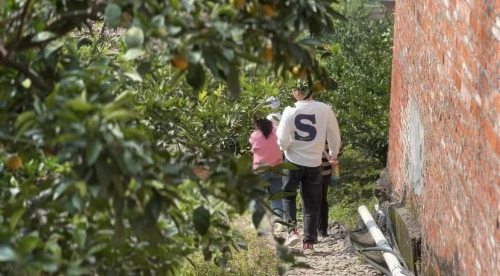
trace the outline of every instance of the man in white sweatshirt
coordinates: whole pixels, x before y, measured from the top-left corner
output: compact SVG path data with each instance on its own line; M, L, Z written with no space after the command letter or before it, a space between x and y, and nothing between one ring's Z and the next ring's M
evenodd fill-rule
M293 164L299 169L295 170L285 170L284 184L282 190L286 192L296 192L299 187L302 196L304 229L303 254L314 254L313 244L317 241L317 230L321 203L322 189L322 153L325 148L325 140L328 140L330 159L336 159L340 145L340 134L336 116L330 107L323 103L315 101L311 98L306 99L299 89L293 89L293 95L296 100L295 107L287 107L284 111L277 131L278 143L285 154L285 161ZM296 221L296 195L284 199L284 209L289 218L289 222L295 225ZM292 246L296 245L300 239L295 226L289 233L285 245Z

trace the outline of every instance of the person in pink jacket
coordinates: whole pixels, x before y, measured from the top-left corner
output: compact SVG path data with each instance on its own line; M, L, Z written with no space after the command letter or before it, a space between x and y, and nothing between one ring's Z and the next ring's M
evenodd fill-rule
M251 149L253 154L253 168L254 170L261 166L275 166L283 162L281 150L277 142L276 128L271 121L265 118L259 118L255 120L255 130L251 135L249 141L251 145ZM281 176L271 172L263 172L260 176L261 180L269 182L271 184L268 188L269 195L272 195L281 192L282 184L282 178ZM283 217L283 199L271 201L271 208L280 216L274 219L275 221ZM277 231L282 231L285 229L282 224L276 224Z

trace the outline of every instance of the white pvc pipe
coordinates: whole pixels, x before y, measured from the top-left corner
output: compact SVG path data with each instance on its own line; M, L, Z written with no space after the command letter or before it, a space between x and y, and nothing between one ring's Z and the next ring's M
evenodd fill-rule
M361 206L357 209L366 226L373 238L377 245L377 247L381 247L393 250L391 246L388 242L383 234L380 230L377 224L374 220L371 214L366 206ZM399 260L392 254L387 252L383 252L383 256L388 266L389 270L393 276L404 276L403 272L402 267Z

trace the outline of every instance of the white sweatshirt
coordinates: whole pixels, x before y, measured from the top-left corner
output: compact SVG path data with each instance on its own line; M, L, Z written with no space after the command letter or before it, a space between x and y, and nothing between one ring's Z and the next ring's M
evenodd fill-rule
M324 150L326 139L328 143L331 157L336 158L340 147L340 134L337 119L331 108L326 104L312 100L300 101L295 103L295 107L286 107L283 113L277 132L278 140L278 144L285 153L286 158L295 164L308 167L316 167L321 165L322 161L322 153Z

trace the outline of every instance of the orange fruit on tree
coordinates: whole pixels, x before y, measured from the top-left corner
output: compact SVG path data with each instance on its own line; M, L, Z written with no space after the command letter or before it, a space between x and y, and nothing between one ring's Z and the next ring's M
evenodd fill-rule
M277 12L274 6L273 6L269 4L264 4L263 6L264 12L267 16L271 17L275 17L277 13Z
M205 165L206 166L198 166L194 168L193 167L193 172L198 178L202 180L206 180L209 178L211 174L210 169L209 167Z
M307 71L304 69L300 69L299 66L294 66L292 70L292 74L296 77L300 78L301 79L305 78L307 74Z
M174 67L175 67L180 70L182 70L186 69L189 65L188 61L183 57L179 56L175 56L171 61Z
M17 155L10 155L5 161L5 165L8 169L13 170L18 170L22 165L22 159Z
M313 86L313 91L316 92L320 92L324 90L325 88L322 82L320 81L316 81Z
M273 56L272 49L272 45L268 44L264 49L263 55L263 59L266 61L271 61Z

